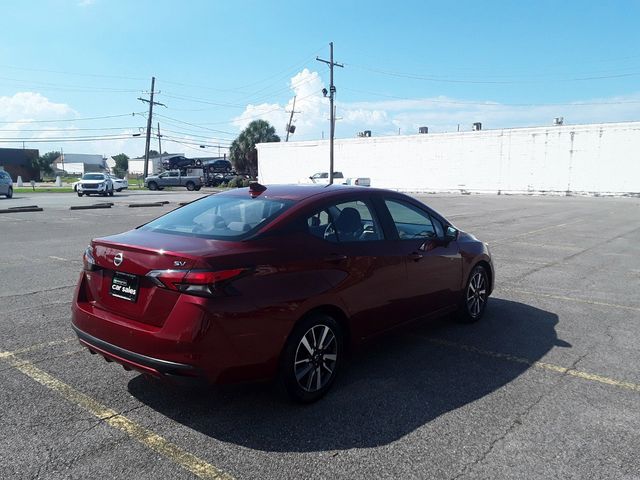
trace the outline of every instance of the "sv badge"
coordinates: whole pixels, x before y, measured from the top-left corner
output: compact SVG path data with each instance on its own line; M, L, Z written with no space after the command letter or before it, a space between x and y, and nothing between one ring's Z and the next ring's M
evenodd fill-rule
M173 262L173 263L175 267L184 267L186 265L186 261L179 261L177 260Z

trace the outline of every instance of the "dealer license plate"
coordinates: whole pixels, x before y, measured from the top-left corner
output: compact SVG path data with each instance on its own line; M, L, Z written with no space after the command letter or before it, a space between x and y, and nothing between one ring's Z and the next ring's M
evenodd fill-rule
M122 272L114 272L110 290L111 295L128 301L135 302L138 294L138 276Z

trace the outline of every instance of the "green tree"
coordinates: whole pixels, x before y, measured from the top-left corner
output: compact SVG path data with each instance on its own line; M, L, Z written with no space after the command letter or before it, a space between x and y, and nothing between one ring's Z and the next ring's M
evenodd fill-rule
M128 169L128 162L129 158L126 154L122 153L112 157L115 162L114 173L117 177L122 178L124 177Z
M257 143L280 142L280 137L276 135L274 127L264 120L254 120L246 127L232 143L230 149L230 160L238 172L247 173L253 178L257 178L257 150L255 146Z
M54 172L52 167L52 163L61 155L60 152L54 151L50 151L41 156L32 159L32 166L39 171L46 174L53 174Z

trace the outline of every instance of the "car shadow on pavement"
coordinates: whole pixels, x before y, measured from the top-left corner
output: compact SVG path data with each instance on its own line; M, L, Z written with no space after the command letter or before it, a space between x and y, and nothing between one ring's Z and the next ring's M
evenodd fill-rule
M242 385L197 391L177 389L139 375L129 382L129 392L143 403L180 424L221 441L263 451L303 452L375 447L393 442L440 416L489 395L515 379L531 367L530 363L505 359L491 353L506 354L536 362L555 346L571 346L556 337L557 315L525 304L492 297L482 322L471 325L456 325L444 319L418 326L378 339L351 356L329 394L312 405L298 405L285 400L271 384Z

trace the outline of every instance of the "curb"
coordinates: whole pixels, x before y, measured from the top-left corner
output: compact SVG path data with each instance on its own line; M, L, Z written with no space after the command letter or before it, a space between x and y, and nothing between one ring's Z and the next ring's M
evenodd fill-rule
M11 207L7 209L0 209L0 214L5 213L29 212L36 212L43 211L44 209L40 207L34 205L34 206L12 207Z
M146 207L161 207L170 202L167 201L162 201L164 202L159 202L141 203L129 204L128 206L129 208Z
M113 204L114 203L110 203L106 202L104 203L100 203L89 205L82 205L70 206L69 209L72 210L79 210L94 209L98 209L111 208Z

